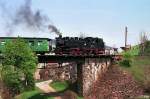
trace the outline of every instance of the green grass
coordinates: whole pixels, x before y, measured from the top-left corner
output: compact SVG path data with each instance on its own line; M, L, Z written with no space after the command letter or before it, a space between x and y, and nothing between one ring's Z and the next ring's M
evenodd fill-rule
M69 86L69 84L65 81L66 82L61 82L58 81L50 83L51 88L52 87L57 91L62 91L68 88Z
M55 99L53 97L47 96L46 96L42 94L41 93L40 89L36 88L35 89L35 90L24 92L21 94L15 97L15 99Z
M79 97L78 95L77 99L85 99L83 97Z
M144 83L145 77L144 79L145 74L145 70L148 68L150 68L150 56L136 56L132 58L132 60L131 67L127 68L124 68L127 70L131 73L136 80L142 83Z
M63 82L55 81L57 82L53 82L49 85L57 91L62 91L68 88L69 86L68 82L67 81ZM77 96L77 99L83 99L83 97Z

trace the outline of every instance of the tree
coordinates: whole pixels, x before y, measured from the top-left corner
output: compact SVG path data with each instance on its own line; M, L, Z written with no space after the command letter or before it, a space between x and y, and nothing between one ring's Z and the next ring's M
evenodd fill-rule
M5 46L2 52L3 59L2 60L2 70L1 72L2 80L7 87L9 91L13 95L15 95L25 90L29 89L33 89L34 87L34 79L33 75L35 71L37 63L37 59L35 55L27 44L24 40L18 37L18 38L11 41L7 41Z
M143 55L144 55L147 50L148 48L149 50L148 46L149 46L148 42L149 43L147 34L145 33L147 32L142 32L140 35L140 54Z

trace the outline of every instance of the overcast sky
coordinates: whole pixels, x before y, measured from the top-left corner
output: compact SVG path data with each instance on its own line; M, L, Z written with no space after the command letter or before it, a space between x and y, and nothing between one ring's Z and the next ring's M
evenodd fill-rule
M51 24L55 25L62 33L63 36L79 36L81 32L86 34L84 35L88 36L99 37L103 38L107 45L116 46L116 47L123 46L124 44L124 30L125 26L128 26L128 43L131 44L137 44L138 42L139 37L139 33L143 31L150 32L150 0L32 0L32 8L33 10L40 9L41 13L48 16L51 21ZM16 31L10 35L8 36L16 36L21 35L19 36L42 37L53 38L57 36L52 33L42 33L26 32L26 30L22 29L18 30L20 31ZM23 4L24 0L0 0L1 6L6 5L10 7L10 11L12 12L16 10L19 6ZM5 16L2 15L3 9L1 8L0 12L1 16L0 21L0 36L7 36L6 29L4 29L4 22Z

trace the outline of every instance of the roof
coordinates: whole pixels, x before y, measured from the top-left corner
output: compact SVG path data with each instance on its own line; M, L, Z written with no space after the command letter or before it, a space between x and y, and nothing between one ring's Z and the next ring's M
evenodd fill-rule
M49 38L45 38L33 37L20 37L18 38L29 39L40 39L51 40ZM0 39L15 39L19 37L17 37L0 37Z

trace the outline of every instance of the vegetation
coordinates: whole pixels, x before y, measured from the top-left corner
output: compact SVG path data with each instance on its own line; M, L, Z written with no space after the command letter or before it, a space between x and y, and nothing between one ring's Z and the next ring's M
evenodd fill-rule
M11 95L14 96L17 94L26 90L29 90L34 89L34 80L33 75L35 71L37 62L37 59L34 54L30 48L25 42L22 38L21 40L18 36L18 38L12 41L5 42L7 43L2 51L2 55L3 59L2 58L1 73L2 80L7 88Z
M132 58L133 56L130 52L126 51L128 52L124 52L123 54L123 58L122 62L121 60L119 64L122 66L126 67L130 67L132 62Z
M35 89L35 90L28 91L24 92L21 94L15 97L15 99L55 99L52 97L41 94L42 93L40 89L36 88Z
M141 52L142 55L147 55L145 56L150 55L150 41L146 41L144 45L145 49L144 47L144 51Z
M40 89L36 88L35 89L30 91L26 91L15 97L15 99L53 99L55 98L47 95L42 94L42 91ZM59 82L57 81L50 84L50 86L54 88L57 92L62 91L63 91L68 88L69 85L68 82L64 81L66 82ZM83 99L83 97L81 97L77 96L77 99ZM71 94L70 92L69 94Z
M140 46L138 45L134 45L136 46L132 46L130 50L127 52L132 56L138 56L140 52Z
M66 81L62 82L57 81L55 82L50 83L51 88L52 87L57 91L62 91L68 88L69 86L69 85Z
M140 38L140 46L139 44L140 50L140 55L147 55L145 56L150 55L150 41L148 39L148 35L144 32L145 33L141 33Z
M134 57L132 62L131 67L125 69L128 70L131 74L132 72L133 77L144 87L146 91L148 91L149 94L150 90L150 84L149 86L150 82L150 60L149 62L150 56L138 56Z
M69 87L69 83L66 81L62 82L58 81L54 82L53 82L49 85L52 87L57 91L63 91ZM78 98L76 99L82 99L84 98L76 95L74 95ZM73 95L73 92L69 92L68 94L71 95Z
M150 60L149 62L150 56L149 57L150 49L150 43L149 43L150 41L143 41L145 42L141 44L143 45L139 45L135 46L130 50L126 52L124 52L124 57L127 57L123 59L130 59L131 63L130 61L130 66L129 63L129 61L124 60L120 62L120 65L125 67L129 67L127 68L123 68L129 71L133 76L144 88L146 92L146 93L150 93ZM131 58L130 57L131 55Z
M120 62L120 65L127 65L125 66L129 68L124 68L129 71L138 82L142 85L145 90L145 92L150 94L150 59L149 61L150 57L150 41L148 39L148 35L147 37L146 33L142 33L140 37L140 44L132 47L129 51L125 52L123 52L124 56L124 59L130 59L130 61L133 61L130 63L130 67L129 65L129 61L123 60L124 61ZM130 57L131 55L131 58Z

